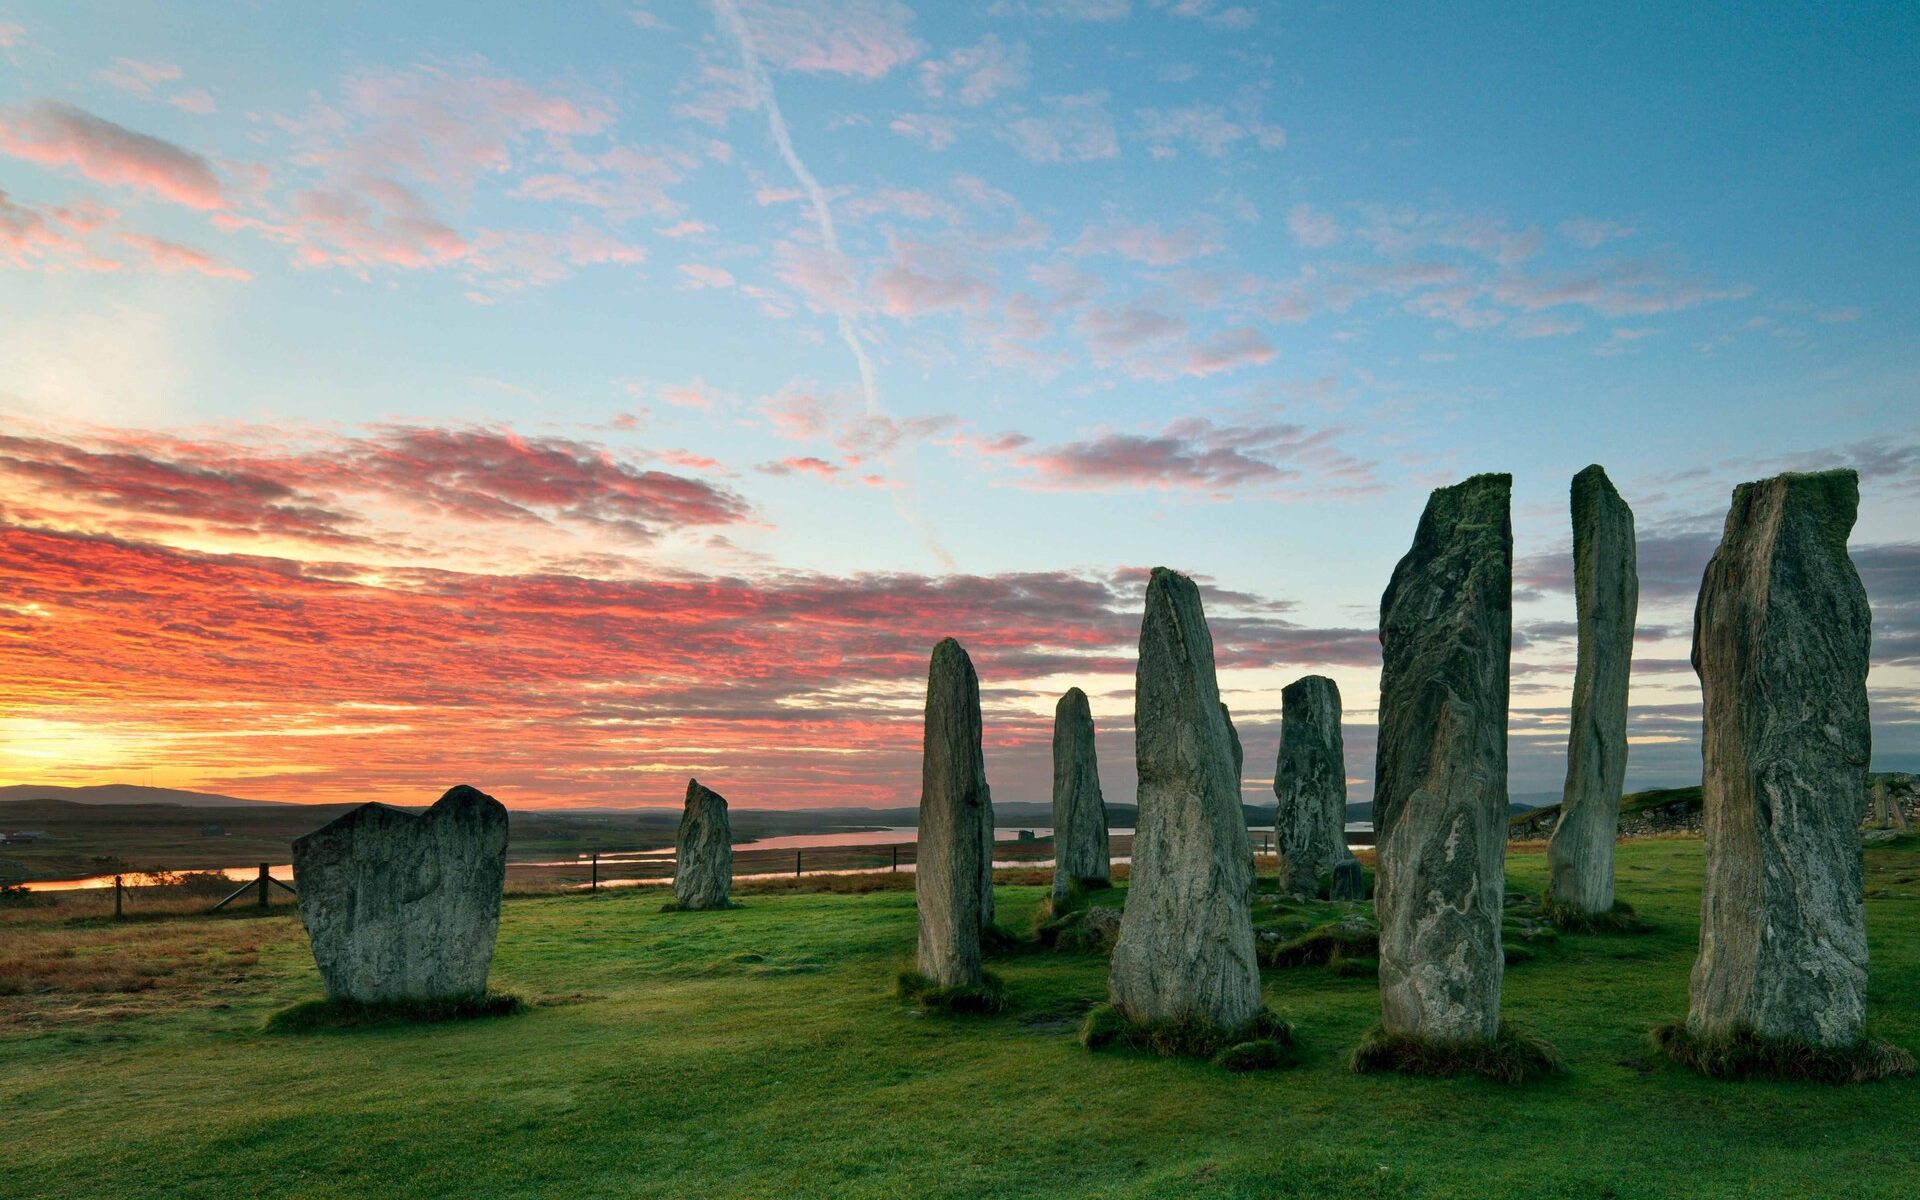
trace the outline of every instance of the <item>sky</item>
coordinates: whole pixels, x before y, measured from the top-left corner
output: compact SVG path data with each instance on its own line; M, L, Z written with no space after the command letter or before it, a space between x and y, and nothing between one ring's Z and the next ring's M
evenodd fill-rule
M1915 5L1238 5L1225 0L1004 0L908 6L894 0L271 5L0 2L0 783L137 782L279 800L424 802L465 781L523 807L671 805L694 774L744 808L914 804L927 653L948 634L969 647L982 679L988 773L997 800L1047 801L1052 705L1069 685L1090 693L1108 800L1131 801L1133 654L1148 569L1166 564L1200 582L1223 689L1246 747L1245 799L1270 802L1282 686L1308 672L1332 676L1344 695L1350 799L1371 796L1380 594L1431 490L1484 470L1513 473L1516 550L1510 791L1558 794L1574 656L1568 482L1598 461L1637 513L1641 586L1627 787L1698 782L1699 689L1687 661L1693 600L1735 484L1789 469L1856 467L1863 500L1850 548L1874 606L1874 766L1920 769L1920 11Z

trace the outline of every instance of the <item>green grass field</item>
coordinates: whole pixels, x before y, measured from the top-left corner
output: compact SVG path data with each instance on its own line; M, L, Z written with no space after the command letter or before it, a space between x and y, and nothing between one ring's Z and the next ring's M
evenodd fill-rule
M1746 1197L1912 1197L1920 1194L1920 1155L1910 1127L1920 1080L1856 1086L1708 1082L1648 1056L1647 1028L1683 1013L1697 925L1699 842L1629 842L1620 851L1620 894L1658 926L1652 934L1546 940L1507 973L1505 1013L1556 1042L1571 1067L1565 1078L1519 1087L1351 1074L1345 1056L1377 1015L1376 983L1310 965L1266 972L1267 1001L1297 1024L1305 1062L1291 1070L1237 1076L1207 1064L1081 1050L1074 1037L1082 1012L1105 995L1104 958L1036 951L997 960L1013 1002L1000 1016L942 1017L910 1013L890 992L915 939L912 892L747 894L736 911L667 915L655 890L509 900L503 917L493 983L534 1005L525 1015L457 1023L290 1034L263 1032L268 1015L320 992L298 923L286 917L167 917L122 925L10 911L0 943L0 1195L27 1196L471 1196ZM1920 840L1868 851L1875 1032L1920 1048ZM997 901L1008 924L1033 910L1042 888L1002 884ZM1509 858L1513 885L1538 890L1544 857L1519 849ZM126 994L113 991L114 963L142 954L144 963ZM1258 920L1297 927L1315 914L1262 905Z

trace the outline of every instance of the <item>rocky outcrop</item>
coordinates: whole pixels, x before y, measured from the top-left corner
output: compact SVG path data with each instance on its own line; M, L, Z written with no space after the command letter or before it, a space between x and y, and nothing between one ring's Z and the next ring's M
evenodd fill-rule
M1184 576L1156 567L1148 585L1136 676L1135 725L1138 801L1131 881L1110 973L1110 998L1120 1016L1139 1025L1193 1021L1229 1034L1249 1027L1261 1009L1260 982L1250 915L1254 887L1252 849L1240 803L1232 735L1218 697L1211 639L1196 586Z
M1764 1036L1836 1047L1862 1041L1868 966L1859 819L1870 749L1866 678L1871 637L1868 599L1845 546L1858 509L1858 477L1851 469L1787 475L1736 487L1720 544L1707 568L1696 610L1692 660L1703 690L1705 876L1699 956L1692 972L1688 1027L1694 1034L1721 1035L1745 1028Z
M1571 489L1577 640L1577 657L1561 815L1548 844L1549 893L1555 906L1583 915L1607 914L1615 903L1613 857L1627 755L1626 725L1629 682L1638 597L1634 517L1599 465L1591 465L1575 476Z
M1053 897L1056 906L1065 903L1073 886L1084 884L1105 886L1111 877L1108 824L1097 768L1094 727L1088 700L1081 688L1070 688L1057 703L1052 745L1053 763L1052 815L1055 858Z
M1345 836L1346 786L1340 696L1335 682L1315 674L1298 680L1283 688L1281 740L1275 768L1273 788L1278 802L1276 813L1276 845L1281 858L1281 886L1284 893L1303 899L1317 895L1320 874L1330 872L1349 857Z
M1511 627L1510 475L1481 475L1433 493L1421 517L1412 547L1396 568L1381 601L1382 674L1374 810L1377 852L1375 898L1381 929L1382 1026L1385 1034L1445 1043L1492 1040L1497 1032L1503 961L1501 934L1508 811L1506 735Z
M983 881L990 883L991 811L984 766L978 679L968 655L958 642L948 637L935 647L930 662L924 726L922 790L919 813L916 882L919 972L940 987L978 987L982 982L980 929L989 918L983 916Z
M727 801L691 778L686 791L685 804L676 839L675 899L680 908L693 910L729 907L732 868L731 833Z
M329 999L369 1003L470 998L484 995L497 933L505 872L508 813L496 799L464 784L450 789L426 812L418 815L375 803L366 804L293 842L293 867L300 912Z

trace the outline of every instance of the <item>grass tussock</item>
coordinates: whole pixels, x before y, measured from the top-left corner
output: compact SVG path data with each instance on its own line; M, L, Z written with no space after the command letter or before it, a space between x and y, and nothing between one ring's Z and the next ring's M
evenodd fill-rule
M1913 1053L1888 1042L1867 1037L1852 1047L1827 1047L1796 1039L1770 1038L1747 1027L1716 1035L1702 1035L1689 1030L1683 1021L1657 1026L1649 1035L1655 1050L1668 1059L1715 1079L1735 1080L1807 1081L1834 1084L1856 1084L1914 1075L1917 1065Z
M1274 1011L1264 1008L1246 1026L1227 1030L1207 1021L1196 1019L1138 1024L1107 1003L1090 1010L1080 1032L1081 1045L1093 1051L1122 1047L1160 1056L1205 1059L1233 1071L1273 1069L1294 1065L1297 1060L1297 1046L1292 1026Z
M1343 918L1316 927L1291 939L1280 942L1264 953L1264 965L1274 968L1286 968L1307 965L1331 965L1337 961L1345 963L1373 961L1376 967L1379 950L1379 929L1368 921Z
M980 985L941 985L916 970L901 971L897 979L896 992L900 999L913 1003L922 1011L952 1014L995 1014L1004 1010L1008 1002L1004 981L992 972L983 972Z
M1003 925L997 923L982 927L980 935L980 947L983 956L1003 956L1020 952L1033 948L1033 942L1020 936Z
M1649 933L1654 927L1639 917L1631 905L1618 900L1609 911L1602 913L1584 913L1555 902L1549 894L1540 903L1541 916L1559 929L1567 933L1601 935L1627 935Z
M344 1000L313 1000L293 1005L271 1015L264 1026L268 1032L299 1033L501 1017L522 1014L531 1008L516 995L487 993L479 996L366 1003Z
M742 907L738 902L730 900L718 905L696 906L690 906L676 900L667 902L659 909L663 913L681 913L723 911L738 909Z
M1453 1043L1386 1033L1378 1024L1370 1028L1352 1054L1349 1067L1356 1073L1396 1072L1413 1076L1446 1077L1475 1074L1497 1083L1516 1084L1565 1074L1566 1067L1557 1049L1536 1034L1502 1021L1494 1040Z

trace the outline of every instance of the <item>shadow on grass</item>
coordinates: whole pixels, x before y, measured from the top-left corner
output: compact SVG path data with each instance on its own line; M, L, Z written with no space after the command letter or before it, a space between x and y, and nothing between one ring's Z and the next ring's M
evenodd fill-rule
M268 1017L265 1031L277 1033L308 1033L412 1024L425 1024L516 1015L530 1010L517 995L489 993L481 996L433 1000L410 1000L370 1003L341 1000L313 1000L293 1005Z
M1889 1042L1866 1037L1854 1046L1827 1047L1795 1039L1769 1038L1747 1027L1716 1035L1695 1034L1682 1021L1657 1026L1649 1035L1655 1050L1668 1059L1713 1078L1729 1080L1807 1081L1834 1084L1855 1084L1914 1075L1917 1065L1912 1053Z
M1392 1071L1410 1075L1441 1078L1475 1074L1498 1083L1514 1084L1566 1074L1566 1067L1557 1049L1537 1035L1502 1021L1492 1041L1438 1042L1413 1036L1388 1034L1378 1024L1369 1029L1351 1055L1350 1066L1358 1074Z
M1272 1010L1264 1008L1247 1025L1230 1031L1200 1019L1147 1023L1133 1022L1109 1003L1095 1007L1088 1014L1080 1035L1081 1044L1092 1051L1123 1047L1161 1056L1205 1059L1233 1072L1287 1068L1298 1063L1298 1048L1292 1026Z
M696 906L688 905L676 900L668 902L661 907L660 912L665 913L682 913L724 911L739 909L745 906L735 901L731 900L715 905Z

